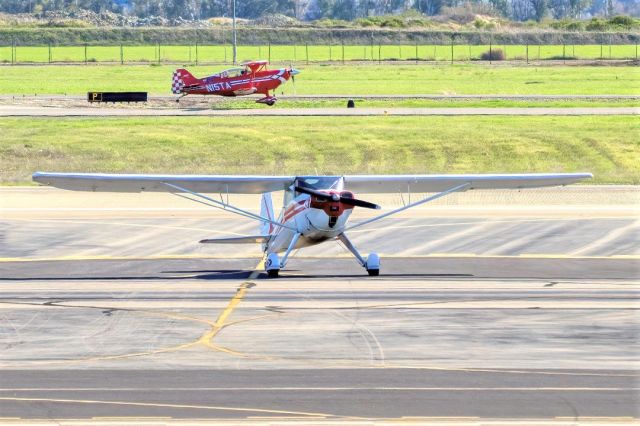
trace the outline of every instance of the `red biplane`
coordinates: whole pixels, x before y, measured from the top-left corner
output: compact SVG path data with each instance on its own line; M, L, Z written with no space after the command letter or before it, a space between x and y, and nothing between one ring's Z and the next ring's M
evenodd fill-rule
M173 72L172 93L181 95L179 99L189 94L214 95L231 97L249 95L256 93L265 95L257 101L259 103L264 103L271 106L278 100L274 95L270 95L270 91L274 91L279 86L299 73L295 68L287 68L268 70L267 66L268 62L263 60L243 63L240 67L235 67L210 76L199 79L195 77L185 69L179 69Z

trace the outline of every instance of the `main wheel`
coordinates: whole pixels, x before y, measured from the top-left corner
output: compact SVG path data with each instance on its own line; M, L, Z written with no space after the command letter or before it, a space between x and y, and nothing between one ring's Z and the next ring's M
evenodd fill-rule
M275 103L275 101L268 101L265 103L269 106L273 106Z
M269 269L271 270L267 270L268 279L269 278L278 278L279 274L279 269Z
M367 258L365 265L365 269L367 270L369 276L377 276L379 275L380 265L380 261L379 256L375 253L371 253Z

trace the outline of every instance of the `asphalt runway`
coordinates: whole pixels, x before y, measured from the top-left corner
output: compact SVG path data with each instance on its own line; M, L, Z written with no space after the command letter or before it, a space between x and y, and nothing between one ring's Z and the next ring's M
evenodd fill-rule
M361 250L382 253L382 277L369 277L336 243L297 252L281 279L269 280L262 275L258 247L199 246L199 238L254 233L255 223L162 194L101 194L65 192L49 188L3 188L0 197L0 417L36 420L47 424L73 419L82 424L110 421L153 424L189 419L265 422L439 423L458 424L512 420L556 424L620 424L637 422L640 412L639 219L639 188L576 186L541 190L469 192L405 214L351 236ZM402 201L389 195L376 200L391 209ZM255 197L238 197L238 205L255 207Z
M561 116L608 115L640 115L640 107L511 107L507 108L495 107L488 108L479 107L417 108L401 108L397 107L385 108L276 108L254 109L213 109L205 107L192 108L130 108L102 107L98 105L82 107L36 106L0 105L0 117L100 117L123 116L465 116L476 115L491 116L495 115L522 116Z

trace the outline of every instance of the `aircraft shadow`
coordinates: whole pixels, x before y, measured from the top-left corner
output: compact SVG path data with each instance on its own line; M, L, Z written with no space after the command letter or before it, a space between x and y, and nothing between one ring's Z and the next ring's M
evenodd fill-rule
M287 271L280 273L279 279L359 279L376 279L395 278L400 279L404 278L411 279L422 278L426 279L441 278L471 278L475 276L472 274L451 274L443 273L439 274L407 273L400 274L394 273L383 273L376 277L369 277L368 275L360 273L348 274L303 274L287 275ZM266 273L261 273L258 278L267 278Z
M99 281L163 281L200 280L247 280L256 271L250 270L197 270L195 271L163 271L162 274L189 274L184 276L148 275L127 275L119 276L115 275L69 276L50 276L4 277L0 278L0 282L7 281ZM416 273L394 274L382 274L378 277L370 277L361 273L347 274L296 274L294 270L289 270L281 273L279 279L319 279L383 279L387 278L398 279L420 279L449 278L473 278L474 274L422 274ZM254 279L269 279L265 272L260 272ZM287 272L293 272L290 276Z
M151 281L155 280L162 281L175 281L195 279L212 280L247 279L253 271L249 270L212 270L210 271L164 271L160 274L169 273L182 273L191 275L179 276L153 275L80 275L76 276L72 275L68 276L28 276L22 277L18 276L10 277L1 277L0 282L7 281L94 281L98 280L103 281ZM199 275L192 275L197 272Z

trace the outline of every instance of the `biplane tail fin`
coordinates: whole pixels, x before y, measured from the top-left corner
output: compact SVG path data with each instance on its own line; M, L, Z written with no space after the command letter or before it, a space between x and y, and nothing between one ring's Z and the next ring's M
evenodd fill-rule
M198 84L199 80L195 77L188 71L185 69L178 69L173 72L172 81L172 93L177 94L183 93L184 87Z

